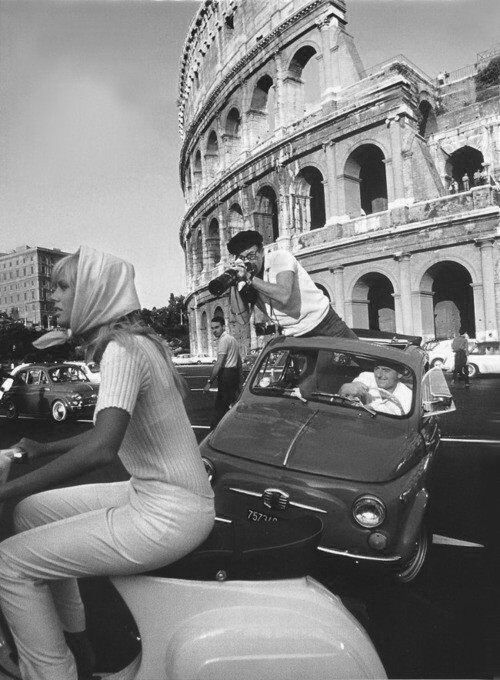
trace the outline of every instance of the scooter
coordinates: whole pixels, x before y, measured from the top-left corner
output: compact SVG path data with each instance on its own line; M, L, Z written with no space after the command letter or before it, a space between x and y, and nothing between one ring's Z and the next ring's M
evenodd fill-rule
M365 630L336 596L307 574L314 559L322 528L319 518L307 516L283 523L240 523L219 518L207 540L192 553L167 567L145 574L110 578L136 621L141 643L141 652L128 666L115 673L95 673L106 680L272 680L284 678L288 680L350 678L387 678L383 666ZM8 634L4 630L0 644L0 680L20 677L12 656ZM0 451L0 484L6 480L11 462L20 452L12 449Z

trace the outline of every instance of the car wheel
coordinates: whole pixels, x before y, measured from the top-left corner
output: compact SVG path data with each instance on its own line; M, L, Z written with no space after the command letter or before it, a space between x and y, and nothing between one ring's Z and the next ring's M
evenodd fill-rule
M5 400L4 398L4 402L2 405L5 410L5 416L7 420L13 421L17 419L19 415L19 411L18 411L17 407L12 400L9 399Z
M60 400L56 400L52 405L51 409L51 413L52 419L56 422L62 422L66 420L68 416L68 410L65 404Z
M468 374L469 378L474 378L478 376L479 375L479 371L478 367L474 364L470 363L468 363L465 368Z
M444 364L444 360L440 358L435 358L431 363L431 368L442 368Z
M412 581L418 576L424 565L429 549L431 538L430 534L425 525L426 524L422 524L414 551L405 564L398 568L396 575L396 579L402 583L408 583Z

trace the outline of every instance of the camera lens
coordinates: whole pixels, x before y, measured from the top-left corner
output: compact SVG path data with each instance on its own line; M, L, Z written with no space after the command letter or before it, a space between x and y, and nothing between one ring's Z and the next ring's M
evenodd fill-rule
M224 293L235 283L237 282L237 275L236 271L231 269L232 270L228 270L219 276L210 281L208 285L208 289L211 294L217 297L221 296Z

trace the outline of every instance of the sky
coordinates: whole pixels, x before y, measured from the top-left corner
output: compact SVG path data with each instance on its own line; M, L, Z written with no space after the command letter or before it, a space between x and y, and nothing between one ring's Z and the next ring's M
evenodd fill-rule
M181 141L178 133L176 104L180 58L187 29L200 3L194 0L0 0L0 252L7 252L20 245L41 246L72 252L82 243L123 257L135 264L138 293L144 307L167 305L170 293L185 294L184 258L179 242L179 227L185 209L177 171ZM353 35L365 68L402 53L431 76L473 63L477 53L492 47L499 42L500 0L347 0L348 32Z

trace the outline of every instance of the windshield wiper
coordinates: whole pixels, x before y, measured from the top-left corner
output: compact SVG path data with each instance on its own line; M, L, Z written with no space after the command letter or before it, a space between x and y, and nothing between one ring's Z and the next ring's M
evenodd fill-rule
M307 399L304 398L301 393L299 387L289 388L278 386L269 386L265 387L261 386L254 386L251 390L257 393L262 394L274 393L279 395L298 399L304 403L307 403Z
M377 415L376 411L363 403L358 397L352 398L346 397L336 393L334 394L325 392L317 391L311 393L311 397L314 397L322 399L332 404L337 402L352 408L361 408L365 410L373 417Z

